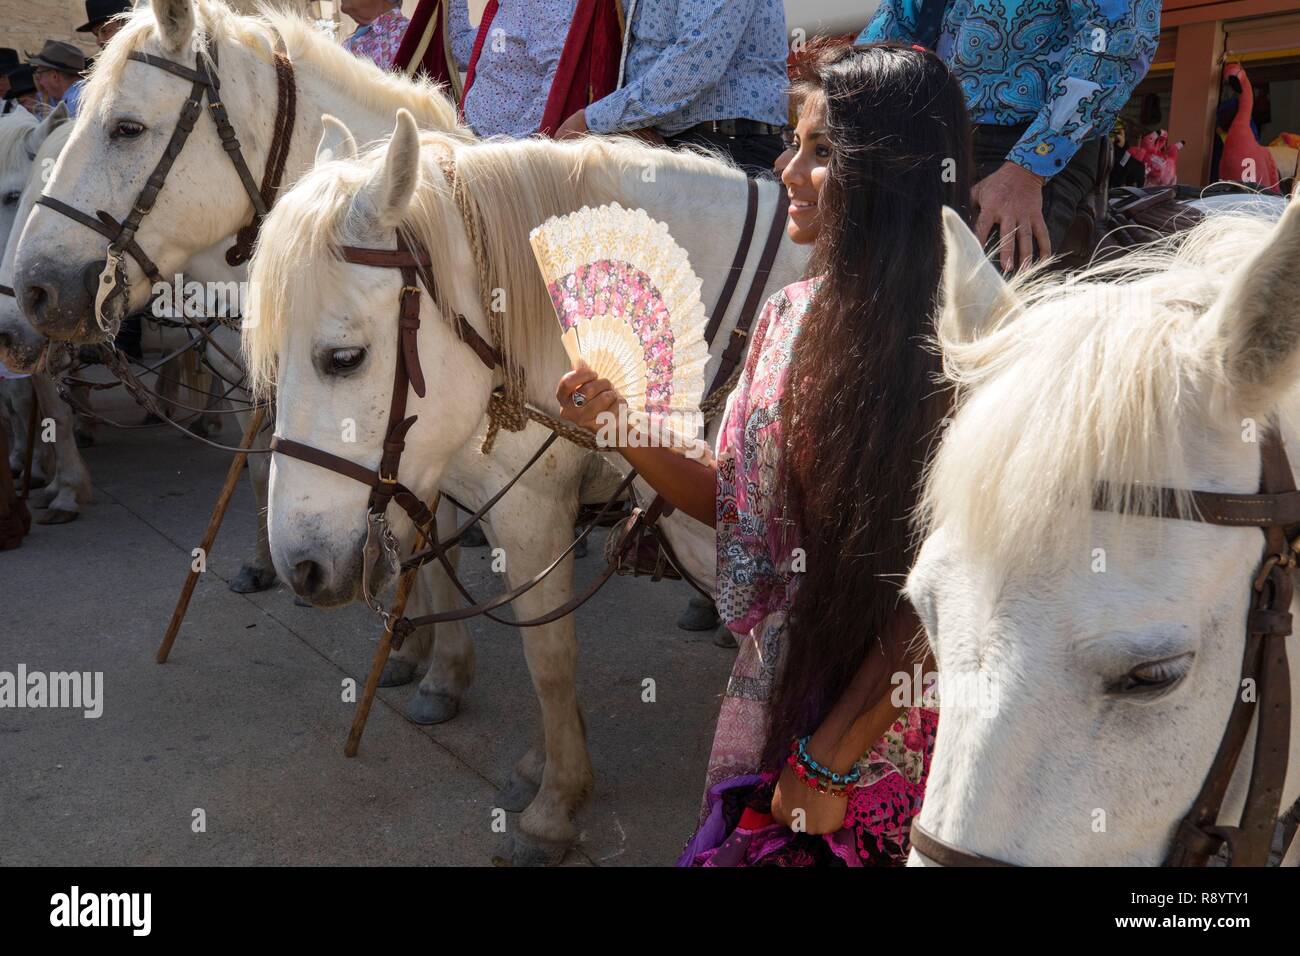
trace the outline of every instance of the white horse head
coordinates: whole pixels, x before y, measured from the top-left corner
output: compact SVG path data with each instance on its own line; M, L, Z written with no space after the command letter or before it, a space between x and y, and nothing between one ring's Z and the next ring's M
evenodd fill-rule
M157 0L139 7L100 56L87 84L73 136L47 187L47 194L91 216L102 209L122 221L165 151L191 87L190 80L129 57L136 52L194 67L215 48L221 97L252 175L259 183L266 167L278 106L275 49L280 42L295 68L296 110L285 174L286 185L310 164L323 112L336 113L368 140L388 132L396 108L407 107L424 127L460 131L452 103L434 86L386 73L342 49L299 14L266 8L259 17L239 16L219 0ZM154 207L134 238L168 279L190 258L230 236L250 221L253 206L205 108L167 175ZM43 206L33 214L16 267L18 295L29 318L39 330L53 338L79 341L97 337L93 315L93 283L86 278L104 269L106 239L90 229ZM128 258L126 311L138 310L149 299L150 285L138 264Z
M418 415L426 441L408 449L402 460L401 479L424 499L434 491L443 463L469 439L485 408L492 377L486 368L451 360L454 348L462 348L445 317L452 306L472 315L478 294L465 240L449 241L445 231L461 229L451 193L435 161L422 159L420 134L410 113L402 109L390 141L355 158L356 143L342 123L327 121L315 165L279 202L265 222L262 242L252 264L249 309L244 336L246 360L254 379L264 390L274 386L278 398L277 435L310 443L336 455L374 467L380 458L398 348L398 304L403 283L400 270L348 264L335 255L341 245L394 249L399 227L431 253L444 300L421 295L420 355L429 387L423 399L411 393L407 415ZM354 600L359 594L368 489L356 481L277 454L272 468L268 516L272 553L279 575L315 604L328 605ZM434 150L451 150L451 140L425 133ZM398 521L399 534L409 544L414 533L408 522Z
M3 161L4 213L11 224L0 233L0 285L13 286L13 265L23 228L42 189L44 173L53 167L72 130L64 106L60 105L38 124L32 117L20 137L15 138L16 146ZM30 372L38 365L47 344L46 339L37 333L26 320L15 297L0 294L0 361L14 371ZM10 203L11 193L15 186L18 190L16 201Z
M926 538L906 589L930 637L941 678L939 734L920 822L933 834L968 851L1023 864L1159 864L1206 775L1238 692L1250 585L1263 546L1260 531L1153 517L1158 487L1253 493L1259 488L1261 435L1275 415L1286 438L1295 439L1300 337L1300 203L1293 202L1277 224L1261 219L1215 216L1176 243L1091 270L1074 281L1009 288L984 259L979 245L955 216L949 216L945 309L940 326L946 363L961 399L931 465L921 511ZM1284 805L1296 797L1300 779L1294 732ZM1099 482L1114 490L1119 512L1092 510ZM1240 811L1244 780L1238 775L1224 807L1225 818Z
M15 222L20 196L31 174L37 151L52 130L68 120L66 106L61 104L41 121L22 108L0 118L0 243L7 242Z

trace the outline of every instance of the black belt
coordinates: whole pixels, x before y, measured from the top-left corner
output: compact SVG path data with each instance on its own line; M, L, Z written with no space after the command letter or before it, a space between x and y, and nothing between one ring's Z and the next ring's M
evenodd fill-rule
M780 135L783 127L742 118L710 121L704 122L666 138L676 138L694 133L728 136L757 136Z

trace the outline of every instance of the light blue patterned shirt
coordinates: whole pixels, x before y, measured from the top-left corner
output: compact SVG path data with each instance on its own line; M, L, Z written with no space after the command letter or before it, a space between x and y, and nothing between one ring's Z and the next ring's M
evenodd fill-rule
M539 128L573 19L576 0L502 0L490 27L476 67L475 79L465 100L465 118L479 136L506 135L514 138L529 136ZM449 22L453 56L463 68L467 69L479 28L470 24L466 0L449 0Z
M620 89L586 108L586 123L593 132L606 133L652 127L663 135L674 135L705 121L745 118L778 126L787 123L787 46L785 12L782 0L622 0L631 23L624 58L624 82Z
M68 87L60 101L66 106L70 117L74 118L78 115L80 100L84 84L84 80L79 80Z
M920 36L917 27L920 11L919 0L883 0L858 42L893 40L928 45L950 66L963 88L973 123L1006 126L1030 124L1007 158L1041 176L1049 178L1062 170L1084 140L1108 134L1118 113L1146 73L1155 52L1159 34L1161 0L950 0L937 35Z

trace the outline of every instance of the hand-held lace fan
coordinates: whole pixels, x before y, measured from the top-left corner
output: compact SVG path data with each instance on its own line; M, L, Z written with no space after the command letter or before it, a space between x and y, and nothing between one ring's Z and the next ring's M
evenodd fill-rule
M529 237L561 325L563 342L571 361L583 360L623 396L631 420L641 417L687 442L696 437L703 423L700 408L709 353L704 337L706 318L700 296L701 282L691 269L687 253L670 236L666 225L651 218L643 209L631 210L612 204L550 219L532 231Z

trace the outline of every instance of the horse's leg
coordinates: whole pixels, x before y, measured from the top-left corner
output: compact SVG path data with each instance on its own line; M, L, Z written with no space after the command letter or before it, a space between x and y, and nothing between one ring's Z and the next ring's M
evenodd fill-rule
M96 423L92 417L74 412L74 440L78 447L89 447L95 444ZM85 385L72 385L70 388L75 408L91 409L91 389Z
M465 621L440 623L430 630L431 648L429 667L416 692L407 702L406 713L414 723L426 725L444 722L457 716L463 695L473 681L476 653ZM439 563L433 563L420 574L416 589L420 602L431 610L446 610L460 606L459 594ZM456 527L456 508L444 499L440 504L438 514L438 527L448 533ZM454 569L459 563L459 547L448 553L449 562Z
M231 591L238 593L253 593L267 590L274 586L277 579L269 547L269 538L266 521L270 463L270 454L252 454L247 457L247 468L255 499L257 515L257 537L254 555L245 562L229 586ZM243 410L237 415L242 431L247 428L252 412ZM254 441L254 447L265 444L265 439Z
M549 865L559 863L578 835L572 817L592 786L593 776L577 699L575 681L577 650L573 617L569 615L555 622L523 631L523 643L527 665L540 703L544 741L544 758L537 794L522 814L511 842L511 861L517 865ZM576 508L557 508L554 501L524 494L493 518L493 529L506 546L506 576L511 587L518 587L544 568L571 543ZM564 603L571 596L573 560L570 556L540 584L513 601L514 614L522 620L538 617ZM538 771L538 757L534 749L515 767L515 778L527 779Z
M26 464L28 429L33 399L33 390L27 379L0 379L0 427L6 427L10 435L8 465L16 480L21 475ZM34 477L28 483L35 486Z
M31 378L32 388L41 412L42 419L52 419L54 424L54 441L51 448L44 448L42 453L52 453L54 461L53 479L44 491L54 490L39 507L46 508L33 516L36 522L42 524L64 523L77 518L81 507L89 504L92 494L90 476L78 449L74 434L75 428L73 411L61 398L53 381L45 373L36 373ZM38 430L38 437L44 430L43 425Z

